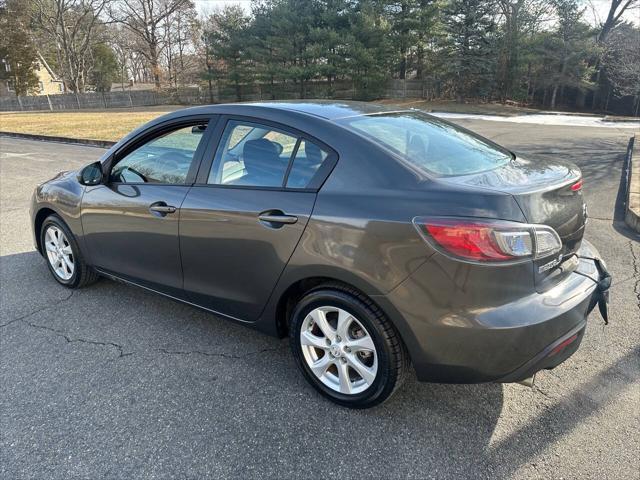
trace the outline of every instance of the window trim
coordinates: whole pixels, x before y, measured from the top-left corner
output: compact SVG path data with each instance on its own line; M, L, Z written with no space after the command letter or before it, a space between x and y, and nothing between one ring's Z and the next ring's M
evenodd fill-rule
M139 185L156 186L191 186L193 185L205 151L211 139L212 134L218 120L217 115L192 115L166 121L148 128L129 140L117 149L110 157L105 165L107 185ZM196 150L184 183L127 182L115 182L110 180L112 170L118 162L125 158L128 154L141 147L150 141L166 133L186 127L190 126L194 126L205 121L207 122L207 127L204 132L201 140Z
M304 132L290 126L262 118L242 115L226 114L220 116L210 138L208 147L204 154L194 185L222 189L231 188L247 190L283 191L300 192L317 192L325 182L338 161L339 157L336 151L324 142ZM269 186L235 185L213 184L207 183L209 175L214 163L217 150L227 126L231 121L252 123L269 127L296 138L296 144L290 158L282 185L277 187ZM308 186L304 188L285 187L286 182L301 140L308 140L327 152L327 156L312 178Z

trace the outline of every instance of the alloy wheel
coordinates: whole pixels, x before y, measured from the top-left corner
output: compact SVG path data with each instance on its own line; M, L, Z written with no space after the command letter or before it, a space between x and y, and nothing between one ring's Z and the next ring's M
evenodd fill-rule
M350 395L361 393L368 389L375 381L378 368L378 357L373 339L361 322L347 311L337 307L325 306L313 309L304 319L300 333L300 343L306 364L313 373L324 385L337 392Z
M44 242L48 260L55 274L61 279L66 281L72 278L75 269L74 256L70 243L61 229L54 225L49 225L45 233Z

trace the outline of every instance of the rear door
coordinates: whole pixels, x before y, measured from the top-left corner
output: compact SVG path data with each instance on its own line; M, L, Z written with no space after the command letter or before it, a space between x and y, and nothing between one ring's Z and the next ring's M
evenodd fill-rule
M210 151L211 162L203 161L196 184L188 193L181 209L180 226L180 243L186 295L192 302L234 318L252 322L258 318L303 232L313 209L317 191L337 159L326 145L288 128L260 120L226 116L219 123L214 137L218 139L217 148Z

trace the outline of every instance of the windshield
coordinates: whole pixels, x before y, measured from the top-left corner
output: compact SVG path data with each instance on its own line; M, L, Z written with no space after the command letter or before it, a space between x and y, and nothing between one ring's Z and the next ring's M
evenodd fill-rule
M420 112L396 112L391 113L351 117L338 120L340 124L390 149L421 170L438 175L461 175L477 173L497 168L508 163L512 158L510 153L452 125Z

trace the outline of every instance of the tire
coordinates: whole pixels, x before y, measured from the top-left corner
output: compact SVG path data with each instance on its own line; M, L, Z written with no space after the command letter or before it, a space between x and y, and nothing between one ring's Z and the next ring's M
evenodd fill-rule
M298 366L309 383L324 396L342 406L358 409L370 408L387 400L402 384L409 366L409 359L406 349L397 332L385 315L370 299L354 289L337 284L332 284L318 287L305 294L298 302L292 314L289 331L291 350Z
M86 286L96 281L100 277L91 267L87 265L78 246L76 239L66 224L59 216L52 214L45 219L41 227L40 238L42 253L50 271L56 281L67 288L76 289ZM56 239L59 248L51 252L53 257L57 257L58 261L53 261L49 251L55 249ZM60 260L61 256L67 257L67 261ZM70 261L73 268L68 267Z

